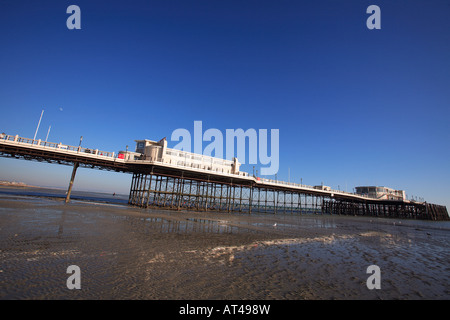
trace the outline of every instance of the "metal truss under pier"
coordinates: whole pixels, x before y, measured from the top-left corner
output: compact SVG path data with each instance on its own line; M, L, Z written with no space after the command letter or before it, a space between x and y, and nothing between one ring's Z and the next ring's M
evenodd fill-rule
M305 192L305 190L291 190L241 181L223 181L199 178L160 174L152 171L147 173L133 173L128 204L144 208L155 207L180 210L215 211L228 212L286 214L327 214L405 218L429 220L449 220L446 207L432 204L416 203L405 203L397 201L364 200L336 199L330 196Z
M449 219L446 207L434 204L422 203L405 203L393 201L386 201L374 203L366 202L361 203L350 201L324 201L323 205L324 207L323 211L330 214L343 214L359 216L371 216L391 218L401 218L427 220L449 220Z

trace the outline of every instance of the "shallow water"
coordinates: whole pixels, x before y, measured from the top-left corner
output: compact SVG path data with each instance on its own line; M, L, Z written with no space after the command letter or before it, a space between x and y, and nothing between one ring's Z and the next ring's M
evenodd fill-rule
M450 253L449 246L450 224L446 222L383 219L360 217L326 216L257 215L136 209L117 202L94 202L80 198L67 204L58 198L19 195L0 192L0 299L450 299ZM81 271L81 290L69 290L66 285L67 269L71 265L78 265ZM369 290L366 285L368 265L379 265L381 272L381 289Z

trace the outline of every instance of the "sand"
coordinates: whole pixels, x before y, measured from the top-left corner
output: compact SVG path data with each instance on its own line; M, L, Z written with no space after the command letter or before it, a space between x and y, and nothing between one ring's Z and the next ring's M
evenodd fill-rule
M65 205L61 199L0 194L0 299L181 299L185 300L208 299L226 300L231 299L291 300L354 299L450 299L450 254L449 247L450 223L444 222L379 219L375 218L321 215L252 215L131 208L126 205L75 201ZM81 273L81 290L67 289L67 268L70 264L79 266ZM369 265L378 265L381 271L381 289L368 290L366 283L369 276L366 272Z

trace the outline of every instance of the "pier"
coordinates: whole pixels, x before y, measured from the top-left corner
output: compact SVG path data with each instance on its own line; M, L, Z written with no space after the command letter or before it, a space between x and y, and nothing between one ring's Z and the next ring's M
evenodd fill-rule
M238 159L226 160L167 148L167 141L137 140L135 152L121 151L117 153L104 151L92 148L79 147L3 134L0 137L0 156L72 166L73 169L67 193L66 202L70 201L70 195L78 167L113 171L132 174L128 204L142 208L155 207L177 210L186 210L255 213L282 214L326 214L418 219L427 220L450 220L446 207L440 205L408 200L399 193L387 193L385 197L375 197L368 194L346 192L322 186L312 186L256 177L240 171Z

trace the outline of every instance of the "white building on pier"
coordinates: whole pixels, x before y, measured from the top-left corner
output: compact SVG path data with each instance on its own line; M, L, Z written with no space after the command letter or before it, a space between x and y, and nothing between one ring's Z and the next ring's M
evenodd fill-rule
M404 190L397 190L389 188L382 186L359 186L355 188L356 190L356 194L361 195L367 196L371 198L383 200L406 200L406 194Z
M135 152L123 151L119 151L119 158L127 160L134 160L155 161L176 166L182 166L197 169L207 170L219 173L231 174L248 175L247 173L239 172L240 164L237 158L233 158L233 160L229 160L193 153L170 148L167 147L167 141L165 137L158 142L146 139L142 140L136 140L136 147Z

